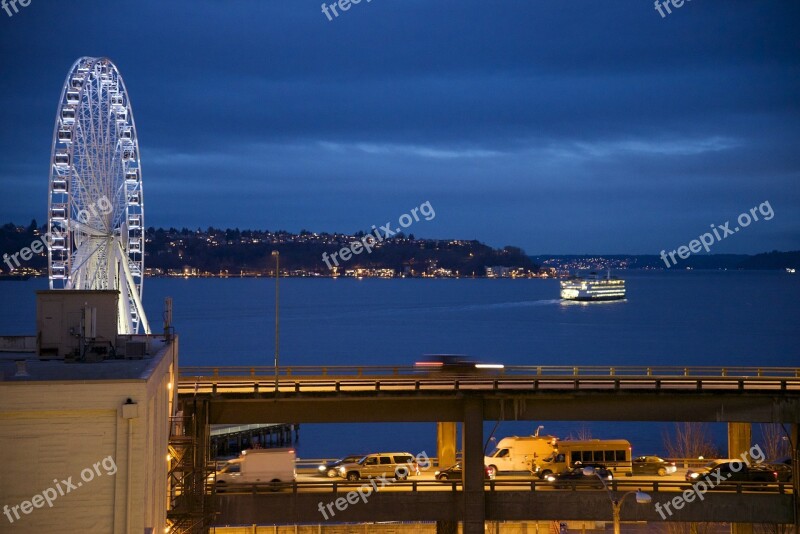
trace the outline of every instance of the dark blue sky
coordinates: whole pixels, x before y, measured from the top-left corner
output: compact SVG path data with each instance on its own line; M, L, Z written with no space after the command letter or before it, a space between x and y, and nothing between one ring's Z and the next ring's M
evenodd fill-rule
M437 217L409 228L417 237L477 238L495 246L518 245L530 253L654 253L675 247L767 200L776 214L715 245L714 253L800 249L800 3L793 1L744 1L692 0L662 19L650 0L495 0L364 0L331 22L321 13L320 0L69 1L34 0L11 18L0 10L0 221L26 222L46 217L48 167L54 116L64 77L75 59L83 55L108 56L119 66L129 91L140 136L147 226L228 226L350 232L385 223L429 200Z

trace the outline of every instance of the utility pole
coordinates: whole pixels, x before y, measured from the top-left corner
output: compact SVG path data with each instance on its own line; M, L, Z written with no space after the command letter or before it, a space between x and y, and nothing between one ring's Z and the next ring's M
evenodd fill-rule
M275 396L277 397L279 386L279 278L280 274L279 261L279 251L276 250L271 253L275 260L275 339L274 362L274 388Z

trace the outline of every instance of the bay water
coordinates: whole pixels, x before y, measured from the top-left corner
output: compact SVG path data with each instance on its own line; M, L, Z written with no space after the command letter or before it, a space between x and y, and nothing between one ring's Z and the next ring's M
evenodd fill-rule
M512 365L566 365L795 366L800 368L800 276L778 271L624 271L629 297L621 302L583 304L561 302L557 280L527 279L419 279L285 278L280 280L280 365L411 365L425 354L463 354L482 361ZM150 278L145 281L144 304L154 332L160 332L164 298L171 295L174 303L173 323L180 338L180 365L187 366L272 365L274 356L275 280L267 278ZM435 452L435 423L339 424L301 425L298 455L307 458L385 451ZM542 433L564 437L590 434L593 438L624 438L632 442L635 454L664 454L663 439L672 430L672 424L635 422L568 422L548 421L486 423L485 436L530 435L539 424L545 425ZM0 282L0 335L33 335L35 331L35 290L48 288L46 278L17 282ZM725 454L725 424L711 424L711 435Z

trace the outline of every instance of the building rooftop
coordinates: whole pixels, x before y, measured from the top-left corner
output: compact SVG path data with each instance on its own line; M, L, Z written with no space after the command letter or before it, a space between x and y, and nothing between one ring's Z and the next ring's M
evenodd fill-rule
M147 347L146 353L141 359L107 359L97 362L80 362L61 359L41 360L35 351L14 348L27 345L32 337L2 338L3 343L0 343L0 382L75 381L129 380L143 380L148 378L157 364L161 361L170 344L163 335L153 336L130 336L137 341L145 342Z

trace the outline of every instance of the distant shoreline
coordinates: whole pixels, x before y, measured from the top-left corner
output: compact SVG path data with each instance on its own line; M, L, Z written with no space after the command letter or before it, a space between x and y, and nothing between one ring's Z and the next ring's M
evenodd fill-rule
M281 274L280 279L350 279L361 280L365 279L394 280L400 279L429 280L433 279L442 280L480 279L490 280L494 279L513 280L558 280L568 278L569 273L561 273L556 276L527 276L523 277L497 276L368 276L301 275ZM774 268L731 269L721 268L678 269L628 268L626 269L612 269L612 272L620 273L624 272L639 273L659 273L672 272L681 273L697 271L705 273L712 272L777 272L786 271L786 269ZM218 275L209 274L197 275L192 274L186 275L151 274L144 277L150 279L253 279L262 278L274 281L274 274ZM0 273L0 281L24 281L30 279L48 279L47 274L36 274L28 273L17 275L13 273Z

